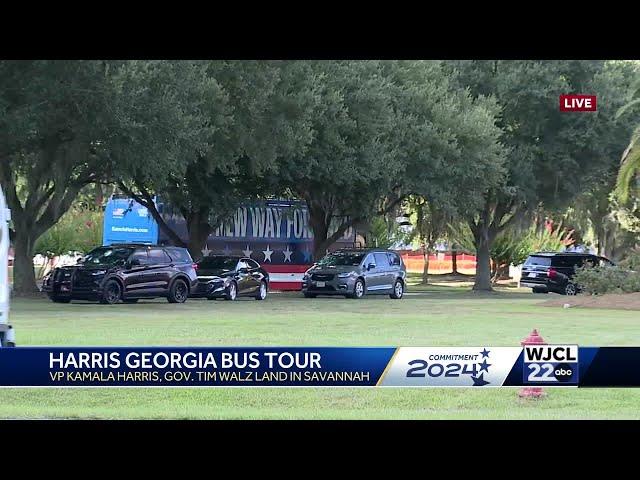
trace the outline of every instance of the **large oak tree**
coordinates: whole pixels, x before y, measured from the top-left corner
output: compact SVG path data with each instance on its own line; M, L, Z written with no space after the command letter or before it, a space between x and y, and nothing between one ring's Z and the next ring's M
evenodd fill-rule
M203 102L211 90L210 85L202 85L200 67L192 62L135 62L97 61L1 61L0 66L0 181L13 214L12 239L15 249L14 293L29 294L36 291L32 259L35 241L60 219L83 188L90 183L105 181L125 165L146 163L162 168L179 160L185 145L197 150L205 150L208 125L202 122L198 104ZM202 97L189 97L188 93L197 88Z

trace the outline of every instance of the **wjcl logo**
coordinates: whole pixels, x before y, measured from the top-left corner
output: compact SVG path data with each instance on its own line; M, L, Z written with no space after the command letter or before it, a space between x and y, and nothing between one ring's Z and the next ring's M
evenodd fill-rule
M528 384L575 385L578 383L578 345L526 345L524 349L523 382Z

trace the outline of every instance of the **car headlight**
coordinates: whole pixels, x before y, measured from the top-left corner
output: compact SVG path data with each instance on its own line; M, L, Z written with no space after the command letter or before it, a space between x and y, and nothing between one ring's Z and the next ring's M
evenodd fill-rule
M336 276L339 278L347 278L352 275L353 272L348 272L346 273L341 273Z

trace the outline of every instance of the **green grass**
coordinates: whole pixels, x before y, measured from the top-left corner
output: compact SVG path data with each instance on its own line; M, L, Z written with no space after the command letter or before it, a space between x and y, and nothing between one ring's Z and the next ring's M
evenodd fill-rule
M133 305L104 306L90 303L55 305L45 300L16 300L12 305L12 318L19 345L167 345L252 346L271 345L296 346L386 346L477 345L514 346L535 327L548 342L587 345L640 345L640 316L634 311L547 308L537 305L551 296L503 290L494 294L473 294L465 288L429 286L411 289L415 294L393 302L386 297L369 297L359 301L336 298L303 299L299 293L273 294L264 302L244 299L235 302L192 300L183 305L171 305L163 300L143 302ZM640 418L640 389L548 389L547 397L536 402L517 399L516 389L454 389L238 388L164 389L107 388L99 389L0 389L0 418L112 418L327 419L494 418L498 419Z

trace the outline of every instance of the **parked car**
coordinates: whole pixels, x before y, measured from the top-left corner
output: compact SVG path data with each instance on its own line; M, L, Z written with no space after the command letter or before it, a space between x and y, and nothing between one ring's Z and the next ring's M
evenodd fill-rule
M588 264L595 266L611 266L615 264L606 258L586 253L546 252L531 254L526 260L522 268L520 286L532 289L534 293L543 293L554 292L567 295L575 295L580 289L572 280L576 269Z
M302 290L305 297L310 298L320 295L342 295L346 297L358 299L368 294L387 294L394 299L401 299L406 289L406 268L399 254L393 251L381 249L342 249L329 254L323 258L305 273L302 282Z
M197 270L198 284L196 289L192 292L191 297L205 297L211 300L218 298L233 301L239 296L249 296L259 300L266 300L269 284L269 274L255 261L249 257L213 255L205 257L197 263Z
M78 265L56 268L43 279L43 289L52 301L59 303L68 303L73 299L97 300L104 304L114 304L120 301L127 303L134 303L143 298L165 297L171 303L184 303L189 294L197 285L197 277L193 261L188 251L184 248L134 244L118 244L96 248L80 259Z

